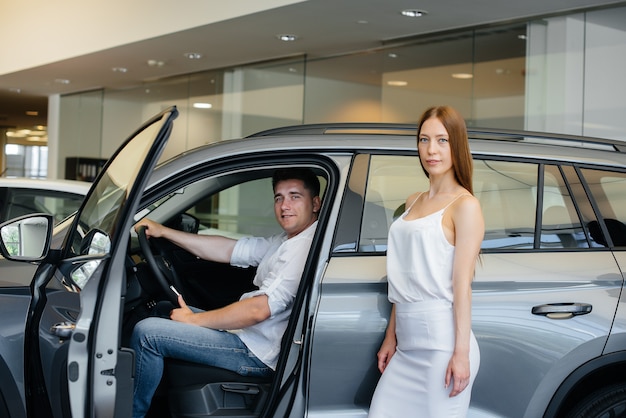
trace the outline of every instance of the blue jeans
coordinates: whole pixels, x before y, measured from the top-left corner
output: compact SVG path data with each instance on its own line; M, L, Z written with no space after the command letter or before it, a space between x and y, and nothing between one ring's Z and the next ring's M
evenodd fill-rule
M149 317L139 322L135 327L131 340L131 347L135 352L135 379L133 409L133 417L143 417L148 410L153 396L160 382L163 373L164 357L169 357L218 367L230 370L245 376L266 376L271 373L271 369L256 357L235 334L178 322L162 318Z

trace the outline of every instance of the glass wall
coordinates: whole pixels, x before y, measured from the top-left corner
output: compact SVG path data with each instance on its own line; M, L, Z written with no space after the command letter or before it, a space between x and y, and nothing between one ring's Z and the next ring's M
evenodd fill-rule
M168 106L177 104L180 114L166 158L188 149L224 139L245 136L264 129L304 123L363 122L390 122L415 123L424 109L434 104L448 104L458 108L467 120L468 126L542 131L623 139L626 128L625 108L626 84L622 75L626 57L626 6L548 18L539 20L406 40L382 46L378 49L340 56L321 58L300 57L210 71L148 83L132 90L91 92L61 97L60 137L59 174L63 173L64 158L70 156L107 158L140 123Z
M524 118L525 61L526 49L526 24L485 30L467 31L444 36L425 38L360 54L307 62L305 109L305 123L340 122L388 122L415 123L425 108L437 104L447 104L455 107L464 115L470 125L489 127L523 128Z
M4 153L6 157L6 166L2 175L7 177L46 178L48 159L48 146L26 145L22 145L10 143L5 145Z
M626 81L623 76L623 69L626 64L626 8L622 7L557 17L530 22L528 26L527 76L526 95L526 128L533 130L612 138L622 140L626 139L626 102L622 99L626 94Z
M0 127L0 175L4 177L13 177L46 178L49 158L47 143L47 134L44 126L35 126L31 129L17 129L4 127Z

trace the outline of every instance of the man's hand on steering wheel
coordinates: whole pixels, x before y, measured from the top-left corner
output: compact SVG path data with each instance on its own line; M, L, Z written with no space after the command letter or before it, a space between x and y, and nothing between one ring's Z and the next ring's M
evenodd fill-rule
M143 227L147 228L145 234L148 238L160 238L163 234L164 226L148 218L144 218L137 222L134 227L135 231L139 233L139 228Z

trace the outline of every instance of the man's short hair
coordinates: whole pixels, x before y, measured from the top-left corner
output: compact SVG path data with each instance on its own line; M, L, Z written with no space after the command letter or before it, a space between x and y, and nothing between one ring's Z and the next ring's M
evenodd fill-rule
M318 178L311 169L302 167L295 167L293 168L288 168L278 169L274 171L272 182L273 189L275 190L277 184L282 181L291 180L301 180L303 183L305 188L310 192L312 197L319 196L320 190L320 183Z

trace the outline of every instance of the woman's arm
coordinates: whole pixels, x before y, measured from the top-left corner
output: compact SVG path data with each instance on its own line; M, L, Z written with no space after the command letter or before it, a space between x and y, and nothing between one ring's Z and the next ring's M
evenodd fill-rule
M479 254L480 246L484 236L484 221L478 200L472 196L462 197L455 207L452 216L455 234L455 253L452 282L453 286L453 305L455 341L454 351L447 370L445 380L446 387L453 384L450 396L455 396L462 392L469 384L470 374L469 353L471 329L471 305L472 293L471 284L474 276L475 264Z
M381 373L383 373L390 361L392 356L395 354L397 342L396 343L395 324L395 303L392 308L389 321L383 342L379 350L377 355L378 361L378 368Z

